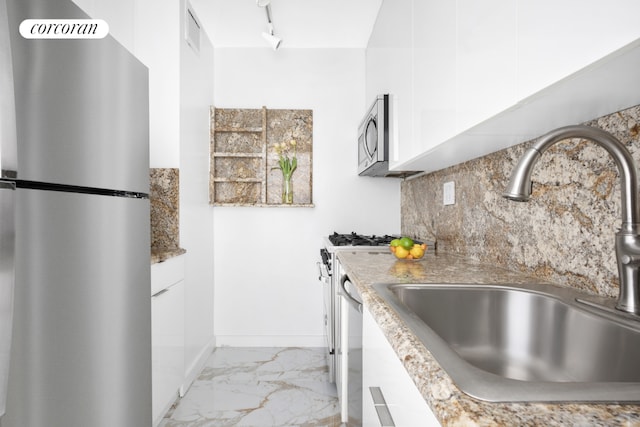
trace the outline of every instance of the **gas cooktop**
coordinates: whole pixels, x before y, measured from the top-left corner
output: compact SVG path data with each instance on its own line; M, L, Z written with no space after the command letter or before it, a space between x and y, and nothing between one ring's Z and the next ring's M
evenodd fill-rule
M375 235L364 235L353 232L349 234L340 234L335 232L327 238L335 246L386 246L394 239L398 238L400 236L388 235L377 236Z

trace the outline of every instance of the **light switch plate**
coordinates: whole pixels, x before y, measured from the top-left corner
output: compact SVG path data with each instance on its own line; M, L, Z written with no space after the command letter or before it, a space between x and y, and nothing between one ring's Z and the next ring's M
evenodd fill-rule
M451 205L455 204L455 182L452 181L444 183L443 188L443 204L446 205Z

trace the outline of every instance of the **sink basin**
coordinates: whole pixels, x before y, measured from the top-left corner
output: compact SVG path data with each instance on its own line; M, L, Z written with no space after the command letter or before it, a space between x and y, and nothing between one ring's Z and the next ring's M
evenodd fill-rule
M528 401L551 402L565 401L604 402L640 402L640 321L602 311L580 303L575 299L585 296L577 291L545 285L522 287L515 286L403 284L374 284L377 291L422 342L462 391L476 398L489 401Z

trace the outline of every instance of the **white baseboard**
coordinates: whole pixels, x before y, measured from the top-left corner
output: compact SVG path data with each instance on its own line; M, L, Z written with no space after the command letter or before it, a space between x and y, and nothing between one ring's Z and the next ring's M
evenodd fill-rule
M205 345L190 367L185 370L185 377L182 385L179 390L180 397L183 397L203 369L204 365L216 346L216 337L212 337L210 341Z
M324 336L289 336L239 335L216 335L216 346L219 347L326 347L326 340Z

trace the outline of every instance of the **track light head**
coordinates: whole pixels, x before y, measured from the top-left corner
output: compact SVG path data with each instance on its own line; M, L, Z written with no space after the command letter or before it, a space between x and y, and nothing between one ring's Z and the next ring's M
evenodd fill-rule
M264 32L262 33L262 37L266 40L273 49L274 51L278 50L279 47L282 42L282 39L274 35L272 31L270 32Z
M262 33L262 37L266 40L275 52L277 50L282 42L282 39L274 35L274 30L271 17L271 5L270 7L271 0L256 0L257 6L265 8L268 26L268 31Z

